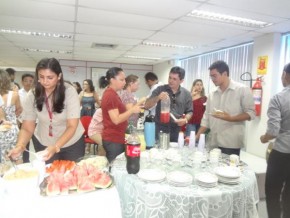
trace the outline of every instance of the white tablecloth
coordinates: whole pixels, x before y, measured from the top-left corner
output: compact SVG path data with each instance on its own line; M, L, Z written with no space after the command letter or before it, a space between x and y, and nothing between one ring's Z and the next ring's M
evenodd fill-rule
M116 160L112 169L112 173L114 177L116 186L120 195L123 217L125 218L134 217L179 218L187 217L198 218L254 218L258 216L256 205L259 199L257 184L255 175L252 170L245 168L240 179L240 183L236 185L230 185L219 183L215 188L204 188L197 185L195 181L189 186L185 187L176 187L168 184L166 180L162 182L158 183L145 182L136 175L128 174L126 170L126 161L122 158ZM179 169L188 172L194 176L195 172L191 167L184 166ZM187 155L184 151L183 154Z
M95 191L89 193L65 195L64 196L44 197L39 195L23 196L10 196L2 191L0 189L0 218L18 218L22 217L37 218L63 218L67 217L80 218L100 218L98 217L107 218L121 218L121 211L119 197L116 187Z

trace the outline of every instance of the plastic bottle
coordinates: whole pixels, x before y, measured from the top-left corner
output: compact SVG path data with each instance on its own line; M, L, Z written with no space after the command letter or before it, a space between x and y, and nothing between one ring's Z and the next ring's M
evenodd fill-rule
M146 145L146 149L151 149L155 144L155 127L154 116L149 113L150 114L145 117L144 132Z
M161 102L161 106L160 121L162 123L169 123L170 119L170 99L169 97L165 99L162 99Z
M126 166L127 172L130 174L135 174L139 172L140 166L140 140L136 130L136 128L132 128L132 132L127 139L126 150L126 157L127 161Z

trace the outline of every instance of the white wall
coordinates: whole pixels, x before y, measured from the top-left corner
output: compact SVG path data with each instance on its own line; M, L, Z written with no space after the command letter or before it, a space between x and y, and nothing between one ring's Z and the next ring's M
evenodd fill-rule
M153 67L152 65L125 64L119 63L92 62L80 61L64 60L60 60L60 62L64 75L65 80L68 80L72 82L78 81L82 85L83 80L88 79L92 79L96 90L98 89L98 80L100 76L104 76L107 70L112 67L119 67L123 69L126 75L133 74L138 76L140 81L140 86L139 90L135 93L137 97L144 97L148 95L149 89L145 83L144 76L147 72L152 71Z
M158 77L159 81L163 83L164 84L168 84L168 81L169 73L172 67L174 67L175 62L173 61L165 61L167 62L160 63L153 66L153 71Z
M256 117L255 121L247 122L246 135L246 151L253 154L264 158L267 146L267 144L262 144L260 141L260 136L265 133L267 124L267 111L270 98L280 90L276 90L280 87L281 79L280 81L282 71L279 66L280 62L281 35L277 33L273 34L269 34L259 37L254 40L253 65L252 71L253 75L253 78L256 78L257 66L257 61L259 56L268 56L268 73L264 76L263 89L262 106L261 117Z

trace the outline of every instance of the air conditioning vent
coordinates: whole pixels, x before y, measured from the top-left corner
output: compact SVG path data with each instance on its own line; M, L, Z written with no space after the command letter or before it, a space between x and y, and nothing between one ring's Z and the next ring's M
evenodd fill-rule
M92 43L92 47L91 45L92 48L107 49L114 49L118 46L117 45L111 44L106 44L96 43Z

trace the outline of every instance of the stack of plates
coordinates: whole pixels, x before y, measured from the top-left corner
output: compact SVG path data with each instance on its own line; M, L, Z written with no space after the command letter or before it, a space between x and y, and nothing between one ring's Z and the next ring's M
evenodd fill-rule
M163 170L157 169L143 169L139 171L138 174L137 174L139 178L145 181L150 182L160 182L164 180L166 176L166 174Z
M215 172L218 177L218 181L222 183L231 184L238 184L240 180L241 172L239 168L235 167L227 166L223 166L225 167L217 167L215 170Z
M206 172L202 173L200 173L195 176L195 178L197 185L199 185L207 188L211 188L217 186L218 178L216 175Z
M193 177L189 174L185 172L181 171L173 171L167 174L167 180L169 184L174 186L183 187L191 185L193 180Z

